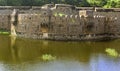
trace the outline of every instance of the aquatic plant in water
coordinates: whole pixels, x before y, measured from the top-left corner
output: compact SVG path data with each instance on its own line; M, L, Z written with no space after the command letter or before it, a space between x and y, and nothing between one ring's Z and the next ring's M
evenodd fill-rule
M117 51L114 49L108 48L104 51L106 51L108 55L115 57L118 57L119 55Z
M43 56L42 54L42 58L41 56L42 60L47 61L55 60L56 58L56 56L52 56L51 54L44 54Z

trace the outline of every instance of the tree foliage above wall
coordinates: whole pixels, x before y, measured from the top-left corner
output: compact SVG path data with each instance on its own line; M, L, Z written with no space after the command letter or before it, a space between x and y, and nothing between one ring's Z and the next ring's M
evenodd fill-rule
M40 6L46 4L50 4L51 3L56 4L60 3L69 4L76 6L83 6L81 7L85 6L89 7L87 6L94 6L101 7L110 8L114 7L112 8L120 8L120 0L0 0L0 5L3 6L34 6L32 5L36 6Z

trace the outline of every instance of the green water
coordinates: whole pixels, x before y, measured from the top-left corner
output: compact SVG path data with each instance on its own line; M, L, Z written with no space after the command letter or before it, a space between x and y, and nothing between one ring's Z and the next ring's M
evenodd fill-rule
M80 42L70 42L54 41L40 40L24 39L11 37L4 35L0 35L0 71L120 71L120 57L113 57L108 55L105 51L106 48L111 48L115 49L119 54L120 52L120 40L109 41L99 42L92 42L88 41ZM55 59L54 60L50 60L44 61L42 58L43 55L45 55L49 57L55 57Z

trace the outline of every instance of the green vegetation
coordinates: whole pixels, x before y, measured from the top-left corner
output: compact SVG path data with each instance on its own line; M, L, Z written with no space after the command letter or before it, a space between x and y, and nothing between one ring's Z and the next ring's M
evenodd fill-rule
M0 31L0 34L7 35L11 34L10 33L5 31Z
M72 19L72 23L75 23L75 21L76 20Z
M117 7L115 8L119 7L120 9L120 0L107 0L106 3L106 5L102 6L106 8Z
M54 4L65 3L63 4L68 4L76 6L88 6L86 7L91 6L96 6L108 8L115 7L120 7L120 0L0 0L0 5L3 6L41 6L45 4L50 4L50 3Z
M47 61L55 60L56 58L57 57L50 55L52 54L44 54L43 56L42 54L42 58L41 56L42 60Z
M65 14L60 13L58 14L60 17L65 16Z
M112 8L112 7L116 8L120 7L120 0L87 0L87 1L90 5L91 6L95 6L107 8Z
M61 17L66 15L62 13L61 13L55 13L54 16L60 16Z
M106 51L108 55L115 57L118 57L119 55L117 51L114 49L108 48L104 51Z

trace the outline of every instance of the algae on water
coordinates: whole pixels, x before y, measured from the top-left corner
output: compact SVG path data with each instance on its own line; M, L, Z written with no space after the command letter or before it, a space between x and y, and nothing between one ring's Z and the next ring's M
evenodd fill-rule
M41 56L42 60L47 61L55 60L56 58L56 56L52 56L51 54L44 54L43 56L42 54L42 58Z
M108 48L104 51L106 51L108 55L115 57L118 57L119 55L117 51L114 49Z

